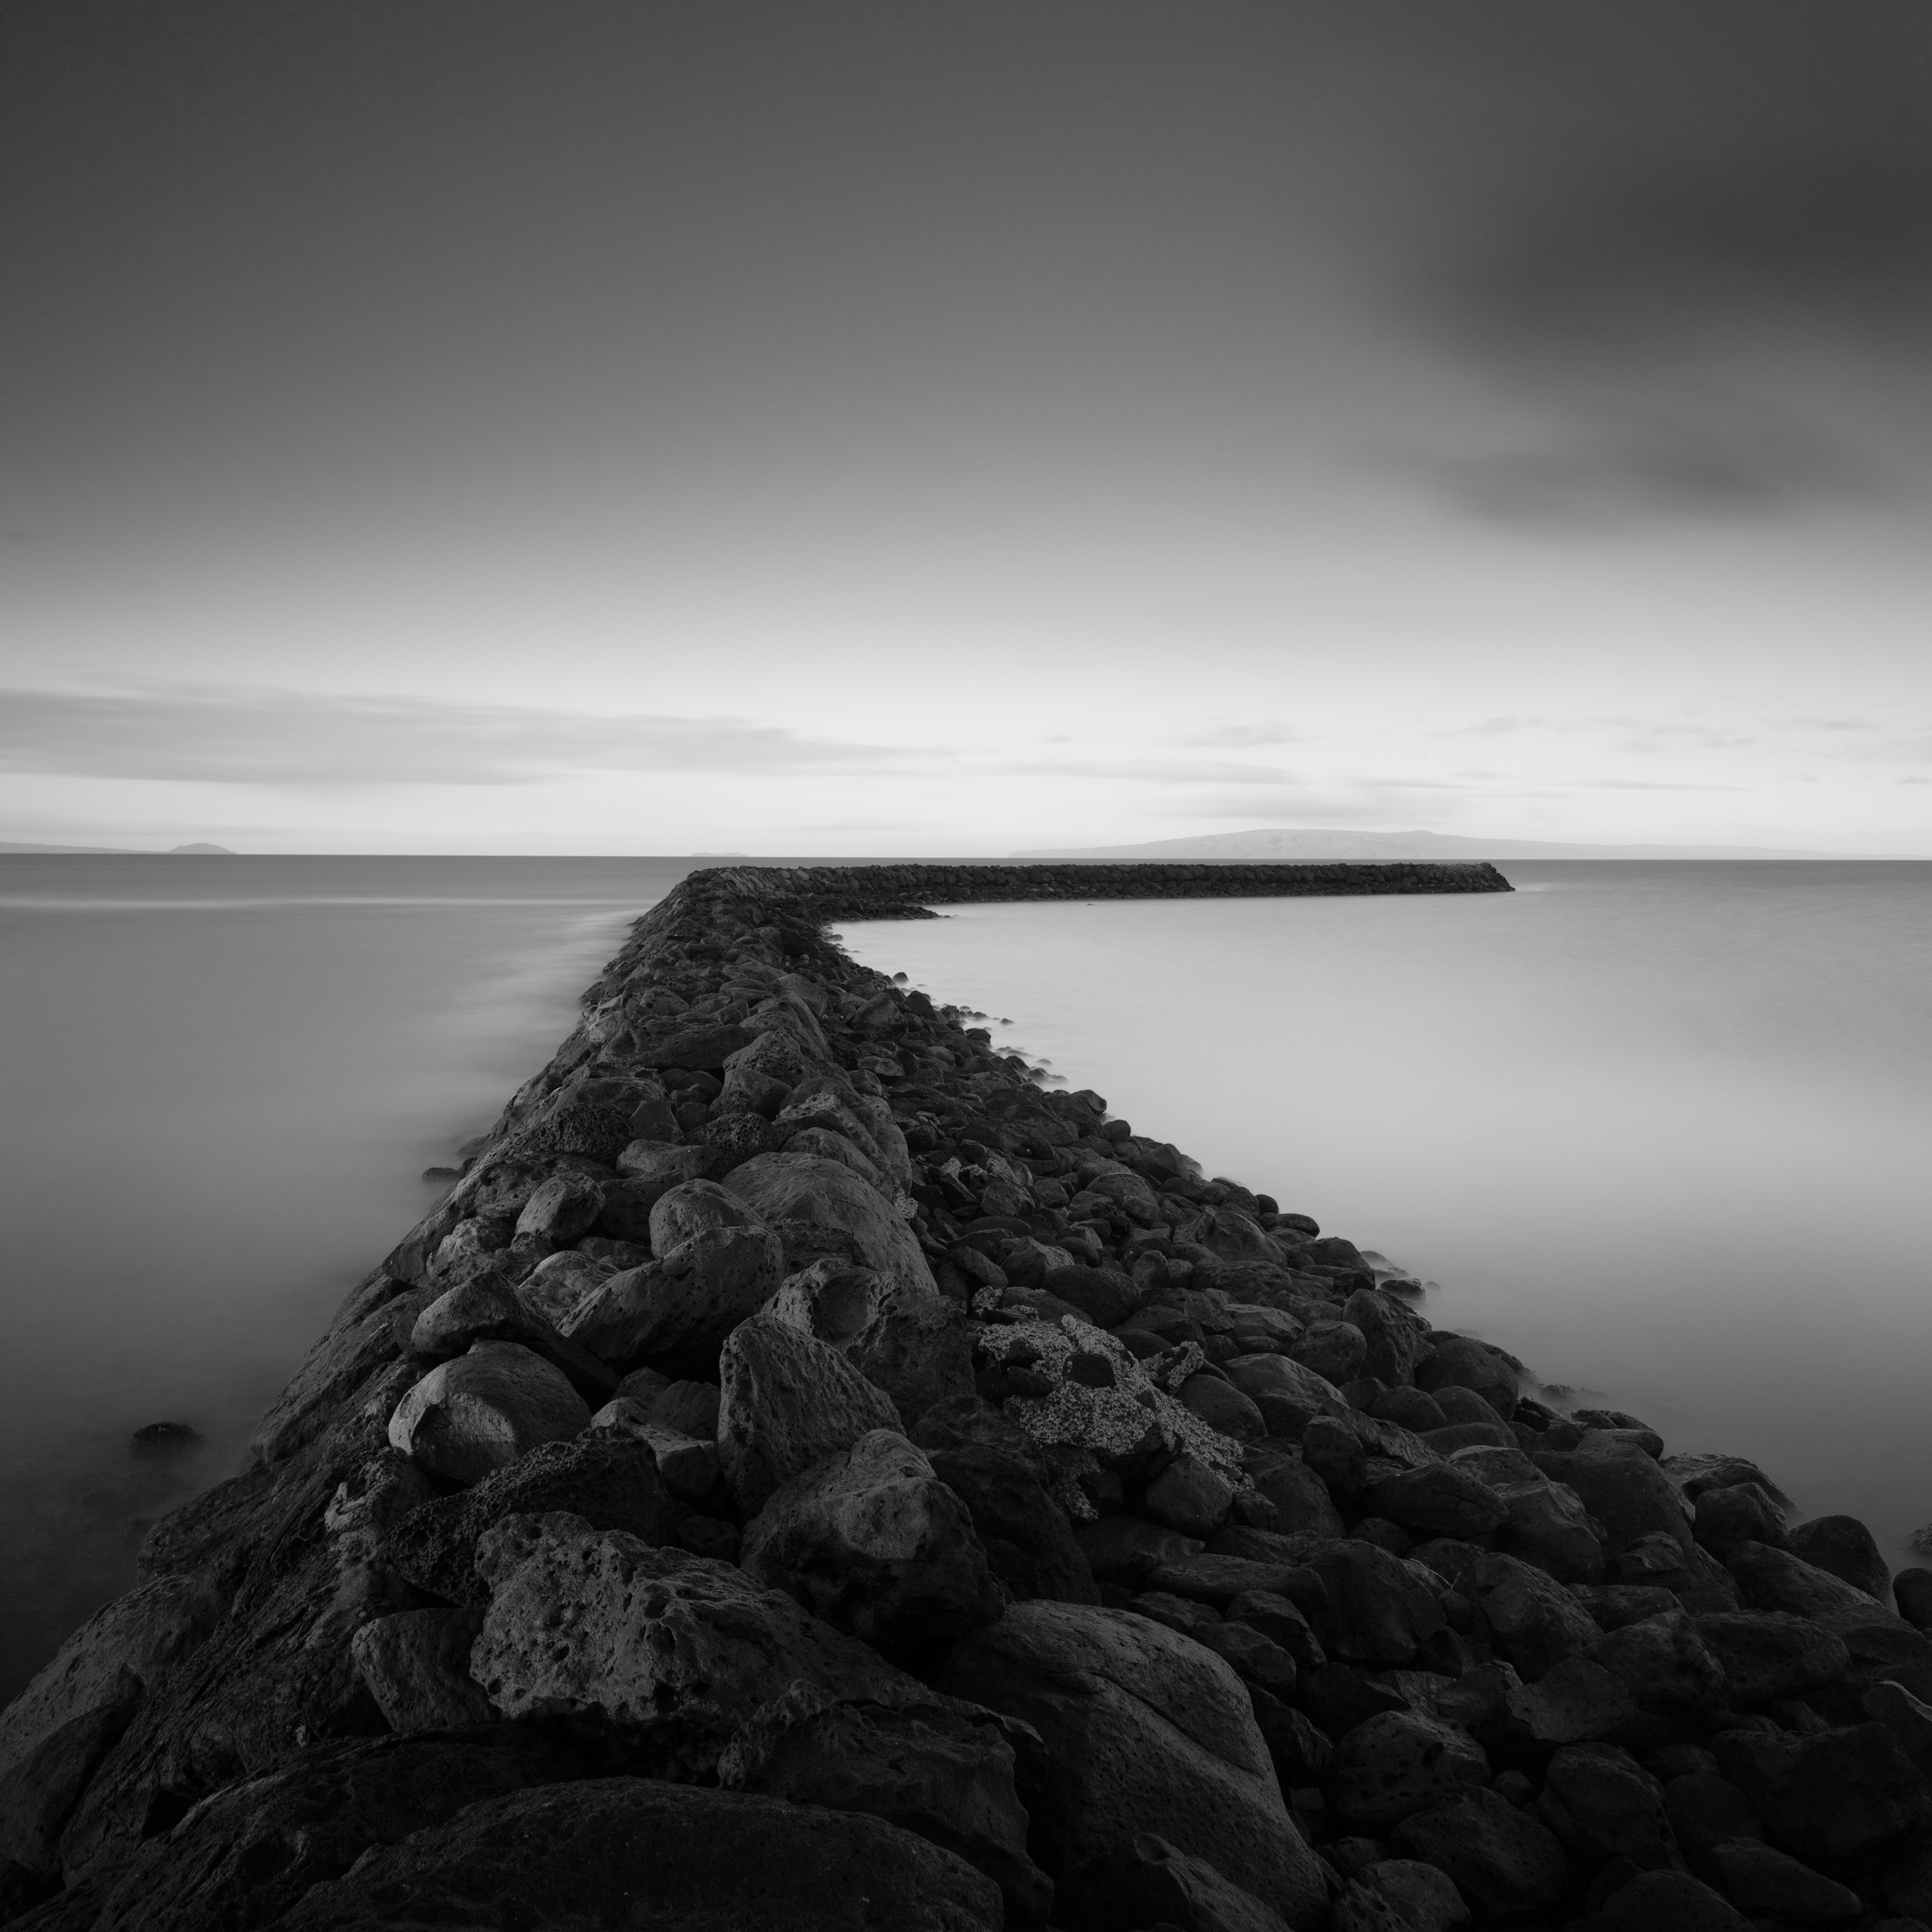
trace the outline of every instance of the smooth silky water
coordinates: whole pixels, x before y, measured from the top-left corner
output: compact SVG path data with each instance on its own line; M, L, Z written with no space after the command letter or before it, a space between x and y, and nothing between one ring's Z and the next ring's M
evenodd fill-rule
M1915 1561L1905 1539L1932 1516L1932 1274L1927 1260L1932 1103L1932 864L1509 863L1512 895L1002 904L951 908L939 922L854 923L842 931L857 957L994 1017L993 1035L1076 1086L1098 1089L1118 1115L1428 1280L1427 1318L1509 1348L1543 1379L1651 1421L1675 1449L1727 1449L1758 1459L1808 1514L1848 1512L1866 1520L1896 1563Z

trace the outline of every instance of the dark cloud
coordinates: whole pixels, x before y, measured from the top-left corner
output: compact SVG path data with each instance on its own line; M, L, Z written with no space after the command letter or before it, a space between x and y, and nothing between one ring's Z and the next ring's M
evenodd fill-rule
M1896 145L1878 128L1872 153L1768 154L1757 133L1740 137L1744 151L1719 158L1689 155L1662 165L1636 152L1598 179L1564 184L1552 202L1532 212L1517 232L1472 247L1437 274L1451 308L1476 338L1497 348L1560 359L1668 357L1734 332L1782 324L1862 332L1923 355L1932 345L1932 158L1921 141ZM1856 142L1857 131L1843 128L1835 139Z
M1852 372L1923 393L1932 378L1932 147L1924 141L1923 75L1932 60L1932 13L1889 5L1662 9L1638 2L1611 10L1546 10L1552 26L1502 47L1486 117L1435 134L1444 186L1434 228L1393 271L1403 316L1530 412L1528 429L1415 465L1426 481L1464 511L1526 528L1584 529L1646 520L1766 518L1889 493L1899 481L1823 396Z
M407 697L311 695L277 689L157 685L101 693L19 689L0 692L0 770L80 776L306 787L384 784L502 785L536 782L568 771L850 773L876 770L896 754L883 747L831 742L733 718L573 713Z
M1708 397L1685 395L1668 414L1654 408L1603 408L1579 396L1562 413L1567 417L1534 446L1438 459L1423 465L1448 499L1468 512L1533 531L1607 529L1659 519L1757 519L1791 515L1828 502L1867 500L1884 494L1889 481L1879 465L1831 434L1796 421L1789 414L1731 399L1715 407Z

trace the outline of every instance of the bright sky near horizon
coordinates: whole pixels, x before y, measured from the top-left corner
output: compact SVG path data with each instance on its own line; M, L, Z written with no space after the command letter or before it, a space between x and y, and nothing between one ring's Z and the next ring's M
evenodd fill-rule
M338 0L15 1L0 24L0 838L137 845L209 838L247 851L981 852L1325 823L1526 838L1932 852L1932 14L1907 0L1293 0L1266 7L1216 0Z

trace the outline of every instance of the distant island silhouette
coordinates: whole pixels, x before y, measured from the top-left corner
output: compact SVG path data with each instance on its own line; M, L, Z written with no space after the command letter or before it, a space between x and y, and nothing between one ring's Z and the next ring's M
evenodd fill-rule
M1381 862L1457 859L1737 860L1840 860L1886 855L1748 846L1651 844L1608 845L1446 835L1420 830L1393 832L1327 828L1264 828L1240 832L1116 845L1030 849L1008 855L1017 860L1073 859L1277 860L1310 862Z

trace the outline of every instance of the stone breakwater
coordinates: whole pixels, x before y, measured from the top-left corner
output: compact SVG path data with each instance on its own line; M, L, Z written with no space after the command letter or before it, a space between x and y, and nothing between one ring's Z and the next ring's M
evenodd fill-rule
M1932 1923L1932 1572L1892 1576L1862 1526L1841 1515L1795 1523L1774 1481L1740 1458L1676 1455L1635 1417L1549 1406L1512 1355L1424 1321L1418 1291L1376 1257L1112 1116L1096 1094L1046 1090L971 1020L851 961L819 924L937 896L923 869L695 873L639 922L556 1057L515 1097L437 1208L349 1298L257 1433L252 1467L157 1526L141 1553L146 1582L87 1623L0 1719L0 1918L35 1931L444 1927L1107 1932L1445 1932L1468 1923L1664 1932Z

